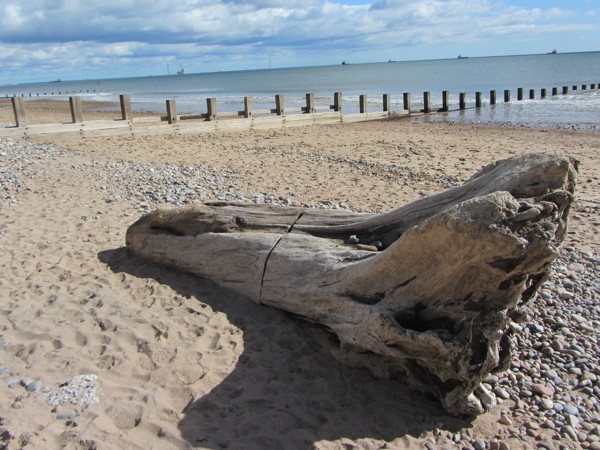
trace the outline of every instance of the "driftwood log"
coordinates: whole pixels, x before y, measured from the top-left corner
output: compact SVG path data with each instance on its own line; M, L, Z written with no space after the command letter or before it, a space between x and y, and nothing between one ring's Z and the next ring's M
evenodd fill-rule
M462 185L378 215L255 204L216 203L151 212L132 225L127 232L127 246L137 256L205 277L250 297L254 302L279 308L328 327L339 337L340 346L337 356L354 365L364 365L381 377L400 372L412 387L435 394L450 414L478 414L495 407L496 398L481 383L490 373L506 370L513 352L510 322L519 315L519 307L534 297L538 287L546 280L551 264L566 233L566 222L576 183L577 163L569 158L535 152L489 164Z

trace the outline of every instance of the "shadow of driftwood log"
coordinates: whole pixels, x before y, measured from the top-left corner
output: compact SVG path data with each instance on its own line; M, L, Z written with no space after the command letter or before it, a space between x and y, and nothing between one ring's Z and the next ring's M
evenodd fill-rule
M355 439L367 438L390 441L417 436L441 426L452 432L470 426L470 422L447 415L435 399L412 391L398 379L382 380L372 377L366 369L349 368L331 357L330 351L338 346L332 334L282 311L258 305L241 295L207 280L148 262L131 255L125 247L101 252L97 256L116 273L126 273L136 277L152 279L169 286L181 295L195 299L226 315L229 321L243 331L243 351L231 373L209 393L190 402L184 410L179 426L182 436L190 445L205 448L310 448L314 442L344 438Z

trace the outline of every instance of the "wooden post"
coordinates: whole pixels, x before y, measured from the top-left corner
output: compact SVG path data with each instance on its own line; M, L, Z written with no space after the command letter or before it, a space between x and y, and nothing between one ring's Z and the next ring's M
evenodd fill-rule
M216 120L217 118L217 102L216 98L208 98L206 99L207 105L207 109L208 119L209 121Z
M558 89L557 87L553 87L552 90L552 96L554 96L558 95Z
M518 88L517 99L519 101L523 100L523 88Z
M562 94L565 95L568 93L568 86L563 86L562 89Z
M17 127L26 127L26 115L25 111L24 102L22 98L18 97L12 97L11 100L13 108L15 119L15 123Z
M490 90L490 105L495 105L496 103L497 98L497 94L496 90Z
M314 93L307 93L306 96L306 109L305 113L310 114L315 113L316 111L314 101Z
M529 99L535 99L535 89L530 89L529 92Z
M577 85L573 85L572 88L573 91L576 91L578 89Z
M481 108L482 106L482 92L476 92L475 95L475 104L476 108Z
M82 123L83 121L81 98L77 96L69 97L69 101L72 120L73 123Z
M542 98L546 98L547 94L547 90L546 88L542 88L540 92L540 97Z
M170 100L166 100L167 118L168 123L170 124L174 124L177 122L176 101L177 100L172 99Z
M342 93L340 92L335 92L334 95L334 102L333 107L334 111L342 113Z
M459 96L459 109L462 110L466 109L466 93L460 93Z
M279 94L275 96L276 104L276 114L280 116L286 115L285 114L285 105L284 96L280 94Z
M367 113L367 95L363 95L365 94L359 96L359 112L362 113Z
M386 112L390 112L391 110L391 95L389 94L383 94L383 111Z
M428 113L431 111L430 96L430 92L427 91L423 93L423 97L424 107L423 111L424 113Z
M587 90L587 85L583 84L585 85L582 85L582 90Z
M130 96L129 94L121 94L120 97L120 103L122 120L131 120L132 118L132 112Z
M595 90L596 88L596 84L591 84L590 87L591 90Z
M252 97L248 96L244 97L244 117L247 118L251 118L253 114L252 112L253 106L253 104Z
M449 109L449 91L442 91L442 106L441 110L444 111L448 111Z
M404 93L403 94L403 109L409 111L410 113L410 105L411 101L410 100L411 94L406 92Z
M510 102L511 91L509 90L504 90L504 102Z

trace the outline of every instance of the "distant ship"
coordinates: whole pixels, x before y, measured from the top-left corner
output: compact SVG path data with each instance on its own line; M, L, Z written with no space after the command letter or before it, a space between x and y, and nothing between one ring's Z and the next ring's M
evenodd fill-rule
M180 70L177 71L177 75L183 75L185 74L185 70L182 64Z
M556 49L553 50L553 51L546 53L549 54L556 54L558 53Z
M467 59L470 57L466 56L458 55L458 59Z
M343 65L347 65L346 61L342 61L341 65L342 64Z

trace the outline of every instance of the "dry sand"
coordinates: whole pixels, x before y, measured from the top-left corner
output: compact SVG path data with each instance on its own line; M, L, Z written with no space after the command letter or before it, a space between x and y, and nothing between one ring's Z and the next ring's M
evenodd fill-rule
M524 421L510 411L511 399L473 421L448 417L434 400L409 391L397 380L376 380L363 370L348 368L332 359L323 343L325 332L279 311L255 305L250 300L197 278L133 259L123 250L125 231L139 216L136 198L109 201L99 193L114 189L96 175L93 165L121 161L141 163L208 166L235 171L236 182L230 188L248 195L267 192L302 203L341 202L358 209L388 210L463 181L488 162L526 152L543 151L573 156L581 161L577 205L573 211L567 245L599 253L599 133L469 125L413 123L403 120L248 132L61 140L55 137L50 142L66 149L61 156L38 161L23 187L18 204L3 206L0 230L2 276L0 280L0 332L5 348L0 351L0 365L13 373L0 376L0 424L11 436L9 448L280 448L422 448L427 439L449 443L456 432L468 439L499 440L520 449L523 442L511 437L506 425L498 422L504 410L515 426ZM43 393L7 386L6 380L29 377L52 389L78 374L97 374L102 390L101 400L69 421L56 419L56 414L74 409L65 405L52 412ZM553 430L541 430L545 439L560 438ZM11 120L9 111L0 108L0 122Z

